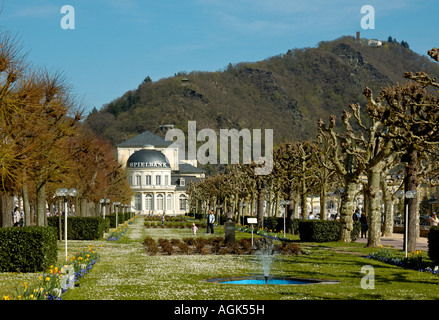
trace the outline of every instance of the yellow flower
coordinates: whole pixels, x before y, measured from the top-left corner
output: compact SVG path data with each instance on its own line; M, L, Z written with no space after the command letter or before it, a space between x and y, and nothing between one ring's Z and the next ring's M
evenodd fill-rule
M49 279L51 278L47 277L45 278L46 282L49 282L51 280Z
M3 296L4 300L10 300L10 296L9 295L7 296Z
M28 297L32 299L34 298L34 295L32 294Z

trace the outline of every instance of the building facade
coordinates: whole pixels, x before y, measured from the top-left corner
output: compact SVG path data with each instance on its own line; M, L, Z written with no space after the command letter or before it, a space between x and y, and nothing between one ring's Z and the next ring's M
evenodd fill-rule
M178 149L171 146L172 142L167 141L161 137L147 131L118 145L117 146L118 160L120 164L126 167L129 183L134 193L131 205L132 209L139 214L157 215L165 213L167 215L183 215L188 213L188 196L186 190L190 182L196 182L205 177L204 170L197 167L196 161L191 161L179 160Z

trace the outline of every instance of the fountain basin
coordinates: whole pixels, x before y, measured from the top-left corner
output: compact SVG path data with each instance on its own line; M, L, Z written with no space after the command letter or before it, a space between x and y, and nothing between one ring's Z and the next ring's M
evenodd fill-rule
M207 280L207 282L213 282L223 284L253 285L294 285L317 284L334 284L339 282L339 281L319 279L294 278L292 277L279 277L251 276L246 277L238 277L220 278L216 278Z

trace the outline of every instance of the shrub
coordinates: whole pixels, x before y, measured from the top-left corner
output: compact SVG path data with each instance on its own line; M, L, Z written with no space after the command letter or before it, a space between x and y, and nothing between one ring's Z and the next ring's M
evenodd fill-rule
M197 250L199 250L201 252L203 248L204 248L207 243L207 239L203 238L196 238L196 240L194 244Z
M309 220L301 220L298 225L299 225L299 232L301 241L308 242L331 242L338 241L341 229L341 224L339 221ZM360 223L355 221L353 230L351 233L351 240L354 241L358 238L358 235L360 231Z
M287 242L283 242L277 245L276 244L275 250L279 252L280 254L285 255L296 255L301 254L301 251L297 245L293 243Z
M195 244L195 239L193 238L184 238L183 240L186 244L190 246Z
M52 227L11 227L7 228L0 228L0 272L36 272L48 269L50 265L55 264L57 260L57 230Z
M308 242L327 242L338 241L340 232L340 223L337 221L308 220L307 220L299 221L299 229L300 237L301 241Z
M188 254L190 250L188 244L184 242L180 242L178 245L179 249L181 250L183 254Z
M170 242L168 241L166 242L164 242L162 246L163 251L164 251L169 254L167 255L172 255L173 251L174 253L174 248Z
M102 238L104 234L105 227L106 227L104 218L99 217L67 217L67 236L69 240L97 240ZM48 221L48 225L59 229L59 221L58 217L50 217L46 220ZM63 237L64 235L64 217L61 221L61 227L63 231Z
M439 265L439 226L434 226L430 228L428 235L428 253L429 257L433 262L435 265Z
M242 246L245 251L250 251L252 248L251 243L251 239L247 238L243 238L239 240L239 244Z

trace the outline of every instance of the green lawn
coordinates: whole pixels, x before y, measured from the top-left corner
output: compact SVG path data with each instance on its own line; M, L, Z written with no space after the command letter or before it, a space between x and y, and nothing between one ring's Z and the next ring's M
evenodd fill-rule
M235 276L263 275L262 265L257 255L162 255L150 256L146 254L142 242L147 235L156 238L183 238L192 236L190 229L177 229L145 228L142 219L138 219L118 242L92 241L95 246L103 246L99 250L101 256L90 273L81 279L79 287L70 290L63 296L63 300L103 300L110 299L151 300L188 300L192 299L209 300L225 299L230 300L341 299L439 299L439 276L405 269L362 257L361 254L367 254L378 249L368 249L357 243L350 244L338 243L311 244L307 243L299 244L305 254L298 256L274 256L271 268L271 275L338 280L338 284L274 285L234 285L205 282L206 279ZM11 294L24 281L31 281L39 276L38 274L0 274L1 295ZM371 265L375 274L375 289L362 289L361 281L365 274L360 272L364 265ZM90 244L90 242L69 241L69 251L73 252L80 247ZM235 237L250 237L250 234L238 232ZM215 229L217 235L224 235L222 227ZM59 243L61 260L63 255L63 243ZM206 237L203 230L199 230L199 236Z

